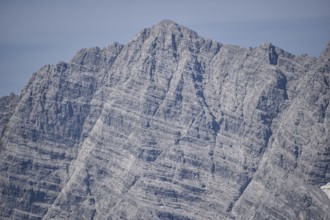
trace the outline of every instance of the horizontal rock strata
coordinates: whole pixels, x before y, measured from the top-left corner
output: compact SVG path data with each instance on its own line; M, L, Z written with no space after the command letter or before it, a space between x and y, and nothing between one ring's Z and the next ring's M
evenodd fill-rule
M71 61L45 66L33 75L19 97L4 98L0 100L1 115L0 186L0 219L329 219L330 200L320 187L330 181L330 121L329 102L330 64L329 45L320 58L293 55L271 44L264 44L257 48L247 48L223 44L202 38L196 33L171 21L163 21L158 24L142 31L127 45L113 44L103 49L93 48L80 50Z

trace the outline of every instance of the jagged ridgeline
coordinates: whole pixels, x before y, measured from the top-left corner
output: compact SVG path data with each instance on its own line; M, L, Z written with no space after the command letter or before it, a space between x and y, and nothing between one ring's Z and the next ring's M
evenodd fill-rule
M45 66L33 75L19 97L14 95L0 98L1 119L0 178L0 219L213 219L330 219L330 200L320 187L330 181L330 116L329 107L330 89L330 44L320 58L293 55L271 44L264 44L257 48L247 48L223 44L203 38L193 31L170 21L163 21L150 28L143 30L130 42L125 45L115 43L103 49L93 48L80 50L71 61Z

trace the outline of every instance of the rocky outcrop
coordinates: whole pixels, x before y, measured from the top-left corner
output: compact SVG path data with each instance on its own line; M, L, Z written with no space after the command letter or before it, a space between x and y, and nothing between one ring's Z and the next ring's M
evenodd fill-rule
M326 51L319 59L306 56L297 56L284 51L270 44L264 44L257 48L246 48L220 43L202 38L196 33L171 21L163 21L151 28L142 31L127 45L113 44L106 48L81 49L70 62L46 66L35 73L23 91L19 100L7 121L1 141L0 178L0 216L5 219L224 219L329 219L330 201L320 187L330 181L329 88L330 69Z
M5 96L0 98L0 137L1 139L6 129L6 126L8 122L12 116L16 106L19 100L19 96L18 96L13 93L12 92L9 96ZM1 145L0 147L0 152L1 150Z
M327 195L330 200L330 182L326 184L327 185L321 186L321 188Z

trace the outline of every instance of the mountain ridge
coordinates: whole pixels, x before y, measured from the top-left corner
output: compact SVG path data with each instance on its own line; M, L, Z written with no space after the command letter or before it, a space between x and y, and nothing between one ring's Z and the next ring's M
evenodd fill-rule
M307 219L320 219L328 217L329 200L319 187L330 181L329 164L329 76L329 62L326 51L319 59L303 56L296 56L268 43L255 48L247 48L223 44L200 37L197 33L170 21L166 20L140 32L126 45L115 43L103 49L98 48L82 49L68 62L61 62L55 65L46 65L33 75L14 107L10 108L1 137L1 158L0 162L1 182L0 217L11 219L117 219L230 219L234 218Z

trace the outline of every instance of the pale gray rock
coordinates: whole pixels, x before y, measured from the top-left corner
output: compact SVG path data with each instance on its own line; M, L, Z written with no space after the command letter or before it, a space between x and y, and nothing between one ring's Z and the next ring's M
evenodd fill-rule
M6 126L13 114L16 106L19 101L19 96L18 96L13 93L12 92L9 96L5 96L0 98L0 141L6 129ZM1 147L0 145L0 149L1 151Z
M330 200L330 181L329 183L325 184L327 185L321 186L321 190L325 192Z
M13 107L7 110L1 142L0 177L0 215L2 219L329 219L330 200L320 187L330 181L330 113L328 109L330 93L329 89L330 73L329 46L319 58L293 55L271 44L264 44L257 48L247 48L231 45L226 45L200 37L197 33L175 23L167 20L137 34L133 40L126 45L114 44L106 48L81 49L71 61L42 67L31 79L22 92L19 101L5 101Z

